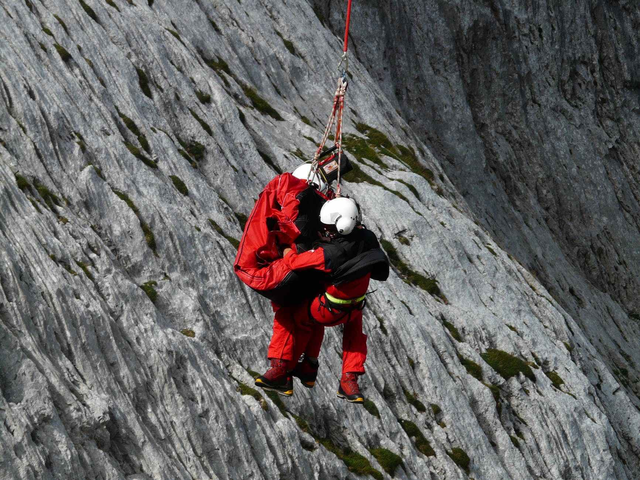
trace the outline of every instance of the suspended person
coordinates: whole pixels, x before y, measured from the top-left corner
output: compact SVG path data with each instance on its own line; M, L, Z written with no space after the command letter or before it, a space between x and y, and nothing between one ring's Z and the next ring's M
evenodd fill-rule
M325 328L344 324L342 373L337 395L354 403L364 403L364 398L359 389L358 377L365 373L364 364L367 356L366 337L362 330L362 312L370 279L385 281L389 276L389 263L374 234L361 224L358 206L353 199L342 197L326 201L321 210L322 236L312 250L300 253L290 250L286 251L283 260L286 266L297 273L313 270L325 274L324 291L313 298L304 301L291 312L295 326L293 343L290 337L275 331L268 351L279 353L279 358L271 358L271 367L266 373L256 379L256 385L288 396L293 393L292 375L300 378L306 387L314 386L318 365L318 358ZM304 353L306 358L298 364L298 359Z
M292 315L293 308L305 299L312 297L320 291L322 286L317 272L309 271L296 274L281 260L284 249L292 249L299 253L310 249L318 234L320 228L319 215L322 204L335 195L329 184L337 178L338 163L335 146L320 155L317 168L309 164L300 165L293 173L285 173L277 176L263 189L247 221L234 264L234 271L242 281L257 292L271 300L274 313L274 335L286 338L293 342L294 321ZM351 167L345 154L340 155L340 169L347 173ZM268 358L280 358L280 354L275 347L268 351Z

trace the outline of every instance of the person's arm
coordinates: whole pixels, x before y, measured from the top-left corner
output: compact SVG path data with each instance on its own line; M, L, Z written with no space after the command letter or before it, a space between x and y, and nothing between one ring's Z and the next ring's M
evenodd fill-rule
M302 270L313 269L325 272L330 272L330 270L325 264L325 256L322 247L298 254L288 248L285 252L283 259L286 265L292 270Z

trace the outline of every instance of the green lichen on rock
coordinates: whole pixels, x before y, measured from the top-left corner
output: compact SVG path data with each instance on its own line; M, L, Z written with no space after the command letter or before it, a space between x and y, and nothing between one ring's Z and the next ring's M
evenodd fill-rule
M279 394L273 391L265 391L264 393L267 395L276 406L282 414L282 415L286 416L287 412L286 406L280 397Z
M140 68L135 67L138 77L138 82L141 89L145 95L149 98L153 99L152 93L149 86L149 80L147 75L145 71Z
M93 276L88 269L89 265L88 263L80 261L76 261L76 263L82 270L85 274L89 280L94 281L94 277Z
M379 130L373 127L363 123L356 123L355 126L358 131L366 136L370 144L377 148L381 148L392 149L393 145L386 135Z
M191 329L186 329L186 328L181 330L181 333L186 336L190 338L195 338L195 332Z
M238 212L234 212L234 214L240 225L242 230L244 230L247 222L248 220L247 216L243 214Z
M254 88L245 84L242 84L242 88L244 93L249 99L253 107L260 112L273 118L278 121L285 121L276 110L264 99L260 96Z
M240 242L236 239L226 234L223 230L216 222L211 219L208 219L209 222L212 228L218 233L224 237L237 249L239 246Z
M154 303L156 302L158 295L158 294L154 287L157 286L157 282L153 281L148 281L141 285L140 286L140 287L146 294L150 300Z
M63 28L66 34L67 34L68 36L69 32L67 25L65 23L58 15L54 14L54 17Z
M189 193L187 186L185 184L178 176L174 175L170 175L169 177L172 181L175 187L182 195L187 196Z
M380 414L377 407L374 402L368 399L365 399L363 405L366 411L370 414L378 418L380 418Z
M462 337L457 328L451 323L443 319L443 324L447 329L453 338L459 342L463 341Z
M54 47L61 58L64 62L68 62L73 59L73 58L69 52L63 47L59 44L58 43L54 43Z
M265 153L259 150L258 149L258 153L265 163L268 165L275 171L279 174L283 172L282 171L269 156Z
M27 178L17 173L14 173L15 177L18 188L25 193L31 190L31 186Z
M507 380L512 377L521 373L535 383L535 376L529 365L521 359L501 350L494 349L490 349L480 355L497 373Z
M196 119L203 129L211 136L213 136L213 132L211 128L208 123L207 123L195 112L191 109L189 107L189 112L190 112L194 119Z
M39 181L38 179L34 178L33 183L36 190L49 209L53 212L55 212L55 207L62 207L62 202L58 196L54 194L51 190Z
M447 455L462 469L468 474L469 472L470 459L465 451L461 448L455 447L450 451L446 451Z
M216 60L209 58L202 52L200 52L201 57L206 65L213 69L216 73L223 81L228 88L230 85L225 75L227 75L232 78L234 78L234 76L230 69L228 65L224 60L219 57L216 57Z
M176 137L179 143L183 148L178 150L181 155L195 168L197 168L197 163L204 159L205 150L206 150L204 145L194 140L190 140L186 142L181 139L180 137Z
M434 450L431 446L429 442L424 436L416 424L408 420L399 419L399 423L408 436L413 439L417 449L426 456L435 456L436 454Z
M403 391L406 399L408 403L418 410L418 411L422 413L426 412L426 408L424 404L417 399L415 393L412 393L407 390L403 388Z
M556 371L551 371L549 372L545 372L545 374L551 381L554 387L558 389L565 383L564 381L559 375Z
M403 466L403 462L402 457L385 448L373 448L369 450L370 452L382 467L389 475L393 477L397 468Z
M99 24L99 20L94 10L82 0L79 0L80 5L90 18Z
M437 280L434 278L430 278L414 271L402 260L392 243L382 238L380 242L386 252L391 263L399 273L401 278L407 283L415 286L442 300L446 303L447 299L439 288Z
M195 93L199 101L203 104L207 104L211 102L211 95L207 94L204 92L200 90L196 89Z
M381 472L373 468L367 458L356 452L355 452L348 448L339 448L334 442L327 438L321 438L317 441L328 450L336 455L341 460L344 462L350 472L360 476L369 475L378 480L383 480L383 476Z
M343 134L343 144L345 149L357 159L360 161L365 158L371 161L380 167L388 170L388 165L382 161L380 156L369 144L365 138L349 134Z
M296 56L300 56L294 46L292 42L288 40L277 30L276 29L276 34L280 37L283 42L284 45L291 54Z
M268 411L268 405L260 393L255 389L246 385L246 384L239 382L237 390L242 395L246 396L250 396L257 400L260 403L261 407L264 411Z
M156 163L152 160L145 156L140 150L140 149L131 143L125 141L124 143L129 152L144 163L146 165L151 168L156 169L158 168Z
M110 6L115 9L116 9L119 13L120 11L119 7L115 4L113 0L106 0L106 3Z
M151 153L150 146L146 137L139 129L136 123L132 119L121 112L116 105L116 110L119 116L127 128L132 134L136 136L139 142L142 147L147 153ZM150 162L152 160L146 159Z
M469 374L478 380L482 382L482 370L480 365L469 359L459 356L458 358Z
M442 411L440 406L436 404L432 403L431 402L430 406L434 415L439 415Z
M153 232L146 222L142 218L140 213L137 207L129 197L126 193L113 189L114 194L124 201L127 205L134 213L138 219L145 238L146 243L153 252L157 257L157 248Z

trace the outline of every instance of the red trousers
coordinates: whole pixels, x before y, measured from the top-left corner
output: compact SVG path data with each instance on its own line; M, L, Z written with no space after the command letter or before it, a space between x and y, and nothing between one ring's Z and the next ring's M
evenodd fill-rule
M305 301L302 305L291 307L281 307L275 312L273 333L268 352L268 358L273 358L287 360L291 370L302 354L314 358L319 356L325 328L344 324L343 341L343 361L342 372L363 374L367 351L366 341L367 337L362 330L362 310L357 308L349 311L345 311L330 307L325 297L322 295L310 301ZM365 288L360 295L353 295L353 289L346 288L353 297L363 295L368 286L368 277L357 286ZM336 296L340 293L334 287L331 294Z

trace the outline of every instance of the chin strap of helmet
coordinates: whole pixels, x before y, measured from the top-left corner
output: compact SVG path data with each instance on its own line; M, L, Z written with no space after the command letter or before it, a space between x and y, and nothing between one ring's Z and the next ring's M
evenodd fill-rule
M312 164L312 171L321 172L321 169L318 168L319 160L326 142L335 123L335 130L334 141L338 151L337 156L337 170L338 168L336 191L336 196L340 198L341 186L341 176L342 146L342 125L346 91L348 86L348 39L350 20L350 16L352 0L348 0L343 52L338 68L342 70L338 80L337 88L334 95L333 107L326 126L324 132L322 139L316 152ZM344 68L340 68L344 65Z

